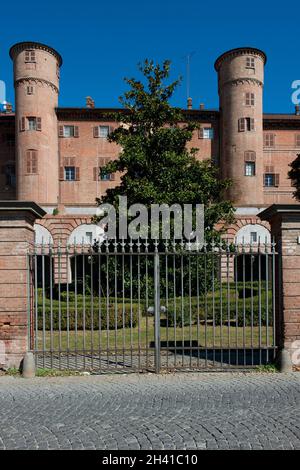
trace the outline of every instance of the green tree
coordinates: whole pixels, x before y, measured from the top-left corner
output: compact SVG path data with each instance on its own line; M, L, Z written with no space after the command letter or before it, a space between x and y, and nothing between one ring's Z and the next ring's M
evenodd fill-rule
M300 201L300 154L298 154L295 160L289 165L291 169L288 173L288 177L291 179L292 185L295 189L294 194L293 192L293 197L299 201Z
M197 161L196 156L198 150L194 148L188 149L187 145L198 126L195 122L187 121L180 108L171 107L169 102L176 88L180 84L180 79L166 85L170 72L170 62L166 61L161 65L145 59L143 64L138 65L143 77L141 81L134 78L124 80L131 88L119 99L125 111L113 117L121 123L118 128L110 134L109 141L119 144L122 149L117 160L111 162L101 171L106 172L121 172L121 182L119 186L107 190L106 194L101 199L97 199L97 203L112 203L118 211L118 195L127 196L128 204L140 203L149 208L151 204L205 204L205 226L208 234L215 234L214 229L215 224L221 220L227 221L231 220L233 213L233 207L230 201L224 200L224 192L231 183L227 180L220 180L217 167L209 161Z

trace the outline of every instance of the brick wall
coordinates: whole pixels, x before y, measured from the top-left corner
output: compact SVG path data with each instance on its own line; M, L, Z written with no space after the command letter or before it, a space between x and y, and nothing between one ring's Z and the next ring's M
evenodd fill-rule
M0 367L19 367L21 361L25 353L28 349L28 309L27 256L29 247L34 241L34 236L33 225L36 218L44 216L44 211L33 203L22 203L14 201L14 202L4 204L0 202Z

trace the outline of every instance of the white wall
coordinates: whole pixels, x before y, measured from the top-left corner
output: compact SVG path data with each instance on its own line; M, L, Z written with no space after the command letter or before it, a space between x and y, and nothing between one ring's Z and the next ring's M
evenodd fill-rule
M238 243L250 243L250 233L252 232L256 232L257 234L257 242L258 242L260 238L260 243L262 244L266 242L269 243L271 242L271 238L269 230L262 226L258 224L248 224L240 229L237 233L235 238L235 242Z
M104 230L100 227L94 224L82 224L72 231L71 235L69 237L68 243L71 244L75 244L73 243L80 244L83 242L85 244L95 243L94 242L95 239L101 241L103 240ZM89 235L86 234L91 234L91 239Z

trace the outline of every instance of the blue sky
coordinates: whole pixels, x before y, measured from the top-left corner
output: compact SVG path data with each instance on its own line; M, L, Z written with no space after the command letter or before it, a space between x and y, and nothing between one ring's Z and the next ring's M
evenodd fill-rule
M126 90L122 77L136 75L136 64L145 58L161 61L167 58L172 61L173 76L183 75L183 84L174 96L173 103L184 108L186 104L186 55L192 52L191 67L190 93L195 108L203 101L207 108L218 108L217 81L213 65L218 55L231 48L243 46L253 46L264 50L268 56L265 79L264 112L293 112L294 106L291 101L291 82L300 78L299 53L299 27L300 3L290 2L281 5L270 1L253 1L247 4L239 1L215 2L196 0L153 0L146 2L142 0L120 0L104 1L88 0L81 2L65 0L46 2L34 0L27 2L16 1L1 3L0 78L7 83L7 100L13 102L12 67L8 54L9 46L20 41L31 40L45 43L57 49L63 57L64 62L61 72L61 92L59 102L60 106L85 106L85 96L93 96L97 107L118 106L118 97Z

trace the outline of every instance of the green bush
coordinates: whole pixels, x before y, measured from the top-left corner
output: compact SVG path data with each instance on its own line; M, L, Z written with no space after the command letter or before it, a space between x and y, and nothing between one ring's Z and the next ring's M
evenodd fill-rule
M86 308L84 315L82 309L77 310L77 320L74 305L69 306L69 315L67 315L67 309L65 305L62 306L60 313L58 307L53 307L52 314L52 326L53 330L68 330L66 329L74 330L77 325L77 330L81 330L85 327L86 330L102 328L101 330L107 329L107 323L108 325L108 329L122 328L135 327L138 319L137 308L133 307L131 313L130 305L125 305L123 313L123 307L121 304L117 304L117 308L113 305L109 306L108 311L103 305L100 316L98 309L94 308L93 314L91 308ZM51 330L51 320L50 307L45 307L45 330ZM38 329L43 330L43 310L41 305L38 306Z

